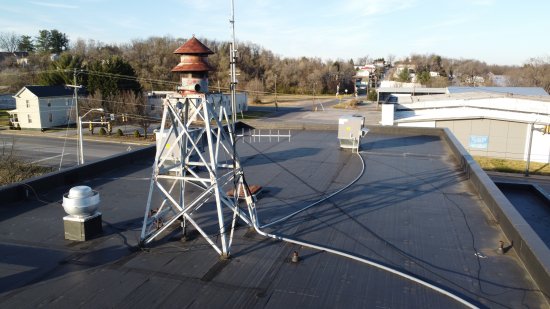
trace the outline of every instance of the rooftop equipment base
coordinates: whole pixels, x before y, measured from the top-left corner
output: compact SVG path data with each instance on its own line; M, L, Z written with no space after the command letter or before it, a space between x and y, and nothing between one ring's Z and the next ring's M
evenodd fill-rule
M66 216L63 218L64 224L64 231L65 239L69 240L80 241L86 241L102 233L102 215L100 212L96 212L96 213L90 216L86 217L79 217L71 215Z

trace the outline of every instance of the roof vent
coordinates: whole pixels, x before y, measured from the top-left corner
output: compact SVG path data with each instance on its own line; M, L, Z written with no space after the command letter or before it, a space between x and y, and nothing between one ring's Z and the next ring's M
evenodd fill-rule
M63 207L66 213L73 216L80 217L87 217L92 215L95 213L99 206L100 199L98 191L93 191L90 187L86 186L77 186L72 188L71 188L69 192L63 196Z

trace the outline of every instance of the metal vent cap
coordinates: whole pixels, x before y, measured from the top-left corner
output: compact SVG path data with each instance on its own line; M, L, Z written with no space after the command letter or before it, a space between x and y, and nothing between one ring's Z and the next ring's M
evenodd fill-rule
M100 199L98 191L93 191L90 187L86 186L77 186L70 189L68 193L63 195L63 202L62 206L67 214L79 217L86 217L91 215L95 213L99 206Z

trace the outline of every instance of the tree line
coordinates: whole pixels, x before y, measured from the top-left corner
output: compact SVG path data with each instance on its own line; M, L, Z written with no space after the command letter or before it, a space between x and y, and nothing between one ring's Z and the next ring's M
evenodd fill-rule
M8 91L13 92L25 84L45 84L65 82L72 78L71 73L61 74L51 72L62 69L69 71L74 69L92 72L97 75L79 74L92 92L100 91L103 98L118 93L114 89L118 87L122 90L174 90L179 77L169 71L179 62L179 57L172 52L184 43L185 39L166 36L135 40L122 44L106 44L98 41L78 39L71 43L66 34L55 30L40 30L35 37L5 33L0 33L0 49L7 51L29 51L29 66L22 67L6 60L0 64L0 85L10 86ZM238 42L238 88L256 94L269 93L310 94L335 94L338 87L342 93L346 88L349 93L353 92L355 71L354 64L363 65L375 60L367 56L354 59L342 59L324 60L313 57L290 58L280 56L256 44L249 42ZM506 78L499 83L508 86L539 86L550 92L550 58L529 58L523 66L490 65L474 59L455 59L433 54L420 55L414 54L398 62L414 65L418 82L429 87L444 87L450 85L479 86L495 84L494 75L502 75ZM201 38L199 39L215 53L208 58L214 70L210 74L210 91L227 90L229 83L229 42ZM113 82L116 74L132 76L134 82L120 78ZM385 61L395 65L395 56L389 54ZM53 62L49 60L51 53L59 54L59 58ZM432 76L429 72L437 72L439 76Z
M7 32L0 33L0 49L4 50L11 53L14 52L42 52L61 53L69 48L69 40L67 35L55 29L49 30L44 29L38 31L38 35L34 37L34 38L28 35L22 35L20 36L12 32Z
M520 66L506 65L488 65L487 63L473 59L459 59L447 58L434 54L418 55L420 54L413 54L398 63L415 67L415 73L418 82L427 87L468 86L518 86L539 87L543 88L546 92L550 93L550 57L533 57L526 60L524 64ZM393 79L405 82L410 81L410 75L404 70ZM436 72L439 76L432 76L429 72Z

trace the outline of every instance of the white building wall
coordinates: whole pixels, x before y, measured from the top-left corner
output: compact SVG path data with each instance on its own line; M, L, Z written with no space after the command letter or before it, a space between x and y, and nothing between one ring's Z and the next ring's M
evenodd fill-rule
M213 103L218 113L220 104L224 106L228 115L231 115L232 111L231 106L231 98L230 94L220 93L211 93L207 95L207 100L212 103ZM248 110L248 98L247 93L236 93L236 97L237 113L240 113Z
M535 121L540 124L535 127L531 149L531 162L550 163L550 135L544 135L541 131L544 123L550 123L550 102L543 100L508 97L498 97L494 98L448 99L407 103L400 102L396 107L408 111L395 111L394 116L398 126L430 126L432 120L436 120L436 126L447 126L472 155L478 155L518 160L527 160L530 133L528 127ZM477 149L468 146L471 136L488 136L487 149ZM483 131L479 125L484 121L491 124L483 127ZM384 109L381 117L384 121Z
M546 115L550 114L550 103L545 101L511 98L486 98L484 99L455 99L426 101L415 101L413 98L412 103L407 104L405 103L400 104L399 108L412 109L437 109L455 107L465 107L480 108L504 110L510 112L517 111L533 113L538 113Z
M67 125L69 123L75 123L75 113L72 109L73 105L73 97L49 97L47 98L42 98L39 100L40 108L40 122L41 128L48 128Z
M541 131L544 127L540 125L536 125L533 131L532 141L531 146L531 153L530 160L533 162L550 163L550 135L544 135ZM528 155L529 139L529 130L527 130L524 156L524 160L527 160Z
M19 126L23 129L41 129L40 119L39 104L39 99L33 94L29 91L25 89L19 96L16 100L16 106L17 114L19 122Z
M398 123L398 126L403 127L420 127L435 128L436 126L436 122L434 121L425 121L423 122L418 122L402 123Z
M73 100L72 96L60 97L51 97L39 98L30 91L25 89L16 99L16 111L10 113L17 114L18 124L23 129L40 129L66 125L75 123L75 116L73 111L70 115L73 106Z
M383 126L390 125L388 126L394 125L395 104L382 104L381 123L381 125L385 125Z

